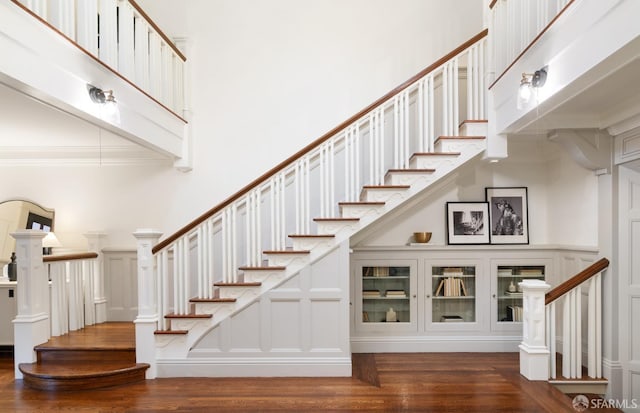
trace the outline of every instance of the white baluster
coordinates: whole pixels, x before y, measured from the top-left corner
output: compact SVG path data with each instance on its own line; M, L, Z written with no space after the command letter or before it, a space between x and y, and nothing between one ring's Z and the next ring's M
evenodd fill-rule
M135 81L137 86L146 91L149 91L150 87L150 54L149 45L150 41L149 34L149 26L145 19L137 15L135 17L134 61L135 71Z
M485 81L485 46L486 40L482 40L479 44L479 54L478 61L476 65L477 79L476 88L476 93L478 104L476 115L476 119L482 120L487 119L486 110L486 106L485 102L487 94L485 92L486 88Z
M596 374L596 294L596 283L595 278L591 278L589 282L588 294L587 315L588 320L587 323L587 366L588 376L593 378Z
M452 110L451 131L453 136L459 136L459 90L458 86L459 80L459 66L458 59L456 56L453 60L451 80L452 82L452 89L451 100Z
M407 90L403 92L404 102L403 108L404 116L403 121L404 127L403 126L405 146L404 144L403 168L408 168L409 164L410 150L410 138L409 109L409 91Z
M172 83L173 87L173 110L180 115L184 116L183 112L185 109L184 99L185 89L184 83L185 79L184 74L184 68L185 62L176 55L174 53L173 60L173 79Z
M75 24L76 20L75 11L75 0L49 0L49 13L47 20L50 23L64 34L71 39L75 41Z
M581 286L578 286L574 289L575 293L575 311L575 337L576 337L574 346L575 358L575 370L576 378L582 378L582 324L581 297L582 299L581 290Z
M418 151L421 153L425 151L426 132L425 129L425 101L424 103L425 95L424 89L425 87L425 82L424 78L419 80L418 85L417 109L418 117L418 134L419 132Z
M547 343L550 353L550 378L555 379L557 375L556 352L556 320L555 301L550 303L547 307L547 312L548 316L547 321Z
M49 276L51 280L51 336L59 336L68 333L68 316L67 311L68 307L66 281L66 276L64 272L64 263L59 262L55 262L47 264Z
M197 229L197 246L196 244L197 252L197 296L201 298L204 293L204 287L205 283L204 281L206 268L205 270L206 251L207 250L206 239L206 226L200 225Z
M378 174L377 184L381 186L384 182L385 166L384 158L385 160L384 141L384 108L382 107L378 109L378 151L379 149L378 158L379 156L378 165L378 169L377 176Z
M400 132L400 110L399 97L397 94L394 98L393 107L394 124L393 145L393 151L394 157L393 168L399 168L400 166L399 156L400 152L400 142L399 144L400 138L399 136Z
M213 219L209 219L207 223L208 248L206 252L208 266L207 267L205 289L205 293L204 297L209 299L213 297L213 285L215 281L215 277L214 244L214 230Z
M358 201L358 194L361 187L360 166L361 168L360 153L361 155L360 136L360 127L359 123L356 123L355 140L354 154L355 158L354 164L355 172L355 179L353 185L353 192L352 201Z
M281 172L280 175L280 229L279 233L280 235L278 247L279 250L284 250L286 245L286 217L285 180L285 172Z
M180 273L179 275L180 267L180 263L179 244L179 240L175 241L172 247L173 261L173 311L176 315L180 313L179 302L179 287Z
M427 76L427 113L426 117L427 121L427 152L434 152L435 136L435 116L434 95L435 97L434 88L434 78L432 74Z
M135 67L134 63L135 59L134 48L134 11L128 0L119 0L118 21L118 69L119 73L128 79L134 79L135 75Z
M169 321L163 315L169 314L171 306L170 303L169 290L170 292L169 273L169 253L168 249L164 249L161 253L162 272L161 272L159 277L161 285L164 286L162 293L162 304L159 308L159 315L158 319L161 331L168 329Z
M184 286L183 293L181 297L182 301L183 314L187 314L190 313L189 299L191 294L190 283L191 278L190 273L190 262L189 255L190 249L189 236L185 235L183 238L183 280Z
M99 12L100 16L99 25L99 30L100 34L99 41L99 56L100 60L112 68L117 70L118 64L118 59L117 28L117 0L100 0L99 5Z
M329 213L329 217L335 217L335 170L335 140L331 138L329 146L330 156L329 155L330 163L330 177L329 175L330 183L330 193L328 209Z
M449 68L450 64L446 63L443 68L442 77L442 133L445 137L450 134L448 129L449 123Z
M85 0L76 2L77 23L77 43L94 56L98 56L98 0Z
M161 88L160 101L170 108L174 107L173 96L174 98L173 83L173 61L174 53L170 46L169 46L161 40L162 44L161 49L161 58L162 62L161 71Z
M95 278L93 262L88 260L83 260L80 264L82 268L82 277L84 288L84 325L94 325L96 322L95 293Z
M595 365L595 378L602 378L602 284L602 272L594 276L595 282L595 322L595 352L596 356Z
M160 36L151 30L148 35L149 39L149 93L154 97L159 100L162 93L162 64L161 41Z
M567 378L571 378L571 356L570 358L571 350L571 307L569 294L566 294L563 299L563 306L562 327L563 331L562 372L563 377Z

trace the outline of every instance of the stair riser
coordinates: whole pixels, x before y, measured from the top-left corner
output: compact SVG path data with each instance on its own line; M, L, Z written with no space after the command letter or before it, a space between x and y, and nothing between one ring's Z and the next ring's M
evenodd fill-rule
M417 184L421 185L425 185L431 182L433 178L432 178L431 174L409 173L389 173L385 178L385 185L413 185Z
M410 168L415 169L434 169L439 170L443 168L450 169L456 167L457 163L458 155L426 155L424 156L414 156L410 163Z
M256 298L260 295L261 287L237 287L225 286L223 287L218 287L219 297L222 298L233 298L237 299L242 298Z
M353 218L376 217L381 216L384 212L384 205L345 205L341 207L341 216L345 218Z
M24 384L29 387L37 390L52 391L72 391L96 389L109 387L133 383L145 380L145 374L146 368L139 368L133 370L115 374L107 374L94 377L64 378L45 378L35 377L24 373Z
M274 281L279 281L283 280L285 276L285 270L271 271L264 271L266 270L258 271L250 271L244 270L244 282L260 282L262 283Z
M83 361L87 363L116 362L128 362L135 363L136 359L135 350L112 351L74 350L45 350L47 349L37 351L37 363L44 363L54 361Z
M200 314L212 314L214 319L222 319L229 315L233 310L235 306L235 303L194 303L195 313ZM173 327L178 323L172 323Z
M474 150L480 150L485 146L484 140L480 139L441 139L436 143L435 148L435 152L468 152Z
M462 136L487 136L488 132L488 122L466 122L459 128L459 134Z
M303 238L297 237L292 239L292 243L293 249L298 250L312 250L315 248L330 248L333 244L334 241L333 238L319 238L313 237Z
M309 254L302 255L296 254L268 254L267 257L268 262L268 266L291 266L289 265L298 266L302 266L306 265L309 261ZM245 270L245 277L247 272Z
M335 235L347 231L355 231L359 225L359 221L331 221L327 222L317 222L317 234L328 234Z
M392 202L404 200L408 195L406 190L388 189L365 189L362 194L361 201L368 202Z

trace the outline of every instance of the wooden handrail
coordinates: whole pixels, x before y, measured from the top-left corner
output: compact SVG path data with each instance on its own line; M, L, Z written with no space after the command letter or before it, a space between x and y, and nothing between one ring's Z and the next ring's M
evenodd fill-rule
M153 247L152 252L154 254L166 247L224 208L244 195L298 159L311 151L329 139L397 94L410 86L418 80L436 69L483 38L487 36L489 29L485 29L463 43L452 51L398 86L339 125L315 140L247 185L237 192L200 216L176 232Z
M605 258L602 258L574 276L564 282L545 294L545 305L549 304L590 278L607 268L609 264L609 260Z
M98 257L98 254L94 252L88 252L84 253L79 253L56 255L49 255L43 256L43 262L72 261L77 260L94 259Z
M492 9L493 9L493 8L497 2L497 0L492 0L489 5L489 8Z

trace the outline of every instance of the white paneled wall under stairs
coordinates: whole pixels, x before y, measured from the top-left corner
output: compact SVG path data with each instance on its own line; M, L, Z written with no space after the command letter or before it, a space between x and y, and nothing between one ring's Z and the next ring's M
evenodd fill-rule
M485 30L430 67L274 169L175 234L158 243L161 234L150 230L138 230L138 316L136 320L138 361L151 364L146 376L292 376L350 375L349 326L349 238L481 154L486 148Z

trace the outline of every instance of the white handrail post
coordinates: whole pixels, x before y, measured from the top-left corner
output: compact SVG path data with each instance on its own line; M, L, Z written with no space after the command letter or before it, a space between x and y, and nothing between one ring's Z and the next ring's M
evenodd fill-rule
M549 361L550 353L545 341L545 293L549 290L550 285L541 280L525 280L519 284L523 291L523 340L519 347L520 349L520 373L529 380L548 380L549 376Z
M41 231L24 230L11 233L12 237L16 239L17 275L17 314L14 320L14 373L16 379L22 379L24 375L18 370L19 363L32 363L36 361L36 355L34 347L47 341L50 336L49 311L49 291L48 278L42 255L42 243L45 233Z
M157 377L157 370L155 360L155 353L156 349L154 335L158 320L158 311L156 303L156 290L155 261L152 250L153 246L156 245L162 233L151 229L139 229L133 234L137 240L138 298L138 314L135 321L136 333L136 359L138 363L147 363L151 366L146 373L146 378L151 379Z
M104 260L102 252L103 239L106 237L106 234L101 232L89 232L84 234L84 235L88 242L88 247L89 251L97 253L98 257L89 264L93 266L94 278L94 293L95 315L95 323L98 324L103 323L107 321L107 301L105 291L103 268L103 264Z

